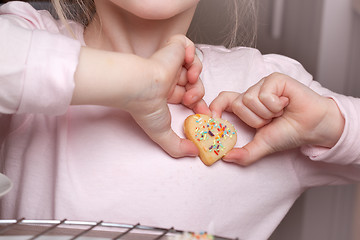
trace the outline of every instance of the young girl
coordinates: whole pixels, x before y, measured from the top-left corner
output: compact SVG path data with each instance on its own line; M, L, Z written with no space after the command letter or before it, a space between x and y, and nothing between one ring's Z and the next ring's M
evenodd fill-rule
M13 180L14 189L1 200L1 218L31 218L93 220L133 223L182 229L190 231L204 231L228 237L244 239L267 239L302 192L313 186L348 183L360 180L360 150L357 138L359 134L359 100L333 93L319 85L296 61L277 55L262 55L255 49L240 47L229 49L219 46L197 45L198 58L194 56L193 44L183 36L187 31L197 5L198 0L94 0L75 3L94 3L89 20L84 26L70 21L64 22L55 20L46 12L36 12L30 5L18 2L1 7L0 30L7 40L1 40L1 111L2 144L1 153L2 172ZM197 151L191 143L176 136L183 136L182 129L184 119L194 112L211 113L205 104L209 104L213 115L223 117L234 123L238 134L237 147L224 158L237 164L217 163L210 167L205 166L198 158L190 157L175 159L164 152L161 148L174 157L197 155ZM59 7L59 0L54 0L54 6ZM203 69L198 82L202 62Z

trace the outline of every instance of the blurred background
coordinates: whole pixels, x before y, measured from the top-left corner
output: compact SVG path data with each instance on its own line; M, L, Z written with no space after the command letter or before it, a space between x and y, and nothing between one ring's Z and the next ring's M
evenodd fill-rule
M257 0L258 8L257 38L253 45L263 53L276 53L288 56L297 60L324 86L336 92L360 98L360 0ZM300 197L281 224L276 230L271 238L273 240L307 240L311 239L322 240L360 240L360 185L354 185L323 187L311 189ZM223 28L228 25L228 18L224 17L228 12L224 9L219 8L219 2L225 0L201 0L206 3L206 9L202 9L202 14L206 14L211 21L200 22L198 27L207 32L207 38L199 40L211 44L220 44ZM0 0L0 3L9 2Z
M257 46L264 53L274 52L286 55L297 60L324 86L336 92L356 97L360 97L360 0L259 0L259 6L258 37ZM296 240L306 240L310 239L325 240L353 240L360 239L359 227L360 223L360 188L356 185L348 186L324 187L311 189L298 200L282 223L274 233L272 239L281 240L289 239Z
M274 0L270 1L260 0L259 17L259 28L258 47L264 52L275 52L292 57L302 63L309 72L324 86L336 92L357 97L360 95L360 1L344 0ZM333 240L337 239L352 240L360 239L359 227L360 223L360 188L355 185L346 186L314 188L307 192L298 200L282 223L273 235L272 239L288 239L301 240L310 239Z

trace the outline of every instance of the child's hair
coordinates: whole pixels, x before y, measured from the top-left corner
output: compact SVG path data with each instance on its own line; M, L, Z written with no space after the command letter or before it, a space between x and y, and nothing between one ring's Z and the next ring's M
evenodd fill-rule
M224 45L228 47L232 47L240 45L245 46L254 46L256 41L257 23L256 19L257 13L257 7L256 0L228 0L224 1L214 0L204 0L199 2L199 5L194 16L194 20L191 25L188 34L190 38L196 43L202 43ZM87 26L96 12L94 0L51 0L59 19L67 25L67 19L72 20ZM205 32L211 32L217 34L214 36L210 36ZM204 18L203 15L211 15L211 17ZM209 31L203 31L207 29L212 29Z
M227 0L223 1L217 0L205 0L200 1L188 33L190 39L197 43L201 43L217 45L223 45L227 47L244 46L253 47L256 45L257 27L257 6L258 8L257 0Z
M95 12L95 7L94 0L51 0L51 1L60 20L65 22L66 24L66 19L68 19L73 20L86 26L90 21L94 15L96 11Z

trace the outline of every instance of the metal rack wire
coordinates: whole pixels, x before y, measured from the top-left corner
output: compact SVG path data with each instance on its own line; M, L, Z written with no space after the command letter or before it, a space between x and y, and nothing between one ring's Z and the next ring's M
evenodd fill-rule
M23 218L18 220L12 219L0 220L0 240L4 239L29 240L39 239L64 240L83 239L92 240L103 240L110 239L115 240L119 239L128 240L166 240L175 239L185 233L184 231L173 229L175 228L164 228L145 226L139 223L135 224L125 224L104 222L74 221L65 219L61 220L28 220ZM232 240L230 239L217 236L213 236L213 239L218 240Z

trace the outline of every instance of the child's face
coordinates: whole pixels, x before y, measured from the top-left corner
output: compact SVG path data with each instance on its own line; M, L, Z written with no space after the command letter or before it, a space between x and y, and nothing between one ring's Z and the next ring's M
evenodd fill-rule
M158 20L163 19L167 19L177 15L187 10L195 8L199 0L109 0L118 6L131 13L139 17L146 19Z

